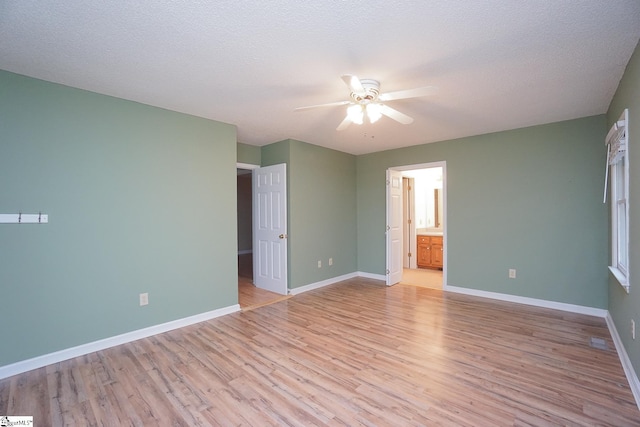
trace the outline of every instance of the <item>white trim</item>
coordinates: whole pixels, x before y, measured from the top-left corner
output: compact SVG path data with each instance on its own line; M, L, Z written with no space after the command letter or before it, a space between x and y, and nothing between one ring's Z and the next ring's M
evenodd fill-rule
M626 351L626 350L618 333L614 322L609 312L608 311L605 318L614 343L631 390L639 410L640 408L640 382Z
M360 272L356 272L356 276L366 278L378 280L386 282L386 276L381 274L377 274L362 272L358 271Z
M351 273L335 277L318 282L290 289L289 292L290 295L297 295L301 293L313 290L336 283L342 281L357 277L359 275L356 273Z
M238 250L238 255L252 254L253 252L252 248L247 250Z
M360 277L378 280L386 282L386 275L375 274L363 272L358 271L358 272L351 273L324 280L322 281L294 288L289 290L289 295L297 295L309 291L313 290L339 282L357 277Z
M251 164L245 163L236 163L236 168L239 169L251 170L256 169L260 167L260 165Z
M472 289L447 285L443 285L443 290L451 292L464 294L523 304L559 310L598 317L605 318L608 310L591 307L558 302L519 296Z
M608 266L609 270L611 273L622 287L623 287L627 294L629 293L630 287L626 276L617 268L612 266Z
M46 366L52 364L84 355L158 334L215 318L240 311L240 306L236 304L230 306L184 318L156 325L100 340L36 357L0 367L0 379L2 379Z

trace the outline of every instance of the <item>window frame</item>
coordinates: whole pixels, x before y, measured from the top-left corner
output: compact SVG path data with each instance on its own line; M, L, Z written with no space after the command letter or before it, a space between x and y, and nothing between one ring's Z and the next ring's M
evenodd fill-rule
M616 279L628 294L630 288L629 271L629 169L628 142L628 112L626 108L617 123L620 127L621 121L624 130L619 137L624 147L624 153L619 160L610 164L611 175L611 185L610 189L611 199L611 263L609 269ZM608 138L616 127L615 123L606 140L610 152L612 138Z

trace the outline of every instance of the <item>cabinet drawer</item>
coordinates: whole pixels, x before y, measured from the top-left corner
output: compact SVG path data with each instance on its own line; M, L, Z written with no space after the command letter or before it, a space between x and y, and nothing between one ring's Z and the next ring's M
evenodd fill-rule
M421 243L442 244L443 240L443 237L441 236L417 235L417 243Z

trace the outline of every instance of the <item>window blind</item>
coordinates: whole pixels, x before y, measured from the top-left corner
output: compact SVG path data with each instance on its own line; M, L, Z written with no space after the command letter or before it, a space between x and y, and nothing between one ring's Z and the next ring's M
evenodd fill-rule
M609 147L609 153L608 156L609 158L608 165L614 164L621 160L625 154L627 141L626 136L626 120L623 119L618 121L613 125L608 134L606 139L606 143Z
M628 109L625 109L619 119L611 127L605 139L605 144L607 147L607 159L605 175L605 179L603 203L606 203L609 172L609 166L618 163L623 159L627 152L628 134Z

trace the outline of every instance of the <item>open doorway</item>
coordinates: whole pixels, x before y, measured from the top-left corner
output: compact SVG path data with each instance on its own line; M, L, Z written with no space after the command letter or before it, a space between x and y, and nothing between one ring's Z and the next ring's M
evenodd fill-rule
M245 309L255 304L260 290L253 285L253 228L252 173L251 169L241 168L237 168L237 237L238 259L238 302L241 308Z
M256 287L254 281L254 216L254 194L253 171L259 168L259 165L237 164L237 237L238 259L238 303L243 311L249 310L288 298L287 296Z
M239 281L253 283L253 256L252 223L253 219L252 212L252 175L250 169L245 169L237 168L237 237L238 259L238 269Z
M389 168L393 173L402 177L401 208L402 244L387 244L387 262L402 262L401 269L388 265L389 271L398 273L389 284L399 283L438 289L443 289L446 278L446 174L446 162L440 162ZM392 209L388 208L388 216L398 215L398 209ZM395 218L388 218L388 224L394 224Z

